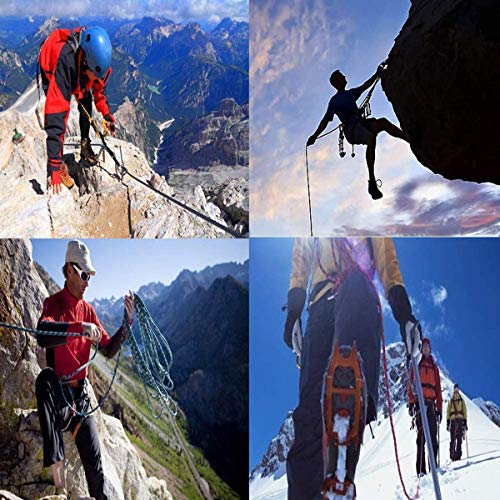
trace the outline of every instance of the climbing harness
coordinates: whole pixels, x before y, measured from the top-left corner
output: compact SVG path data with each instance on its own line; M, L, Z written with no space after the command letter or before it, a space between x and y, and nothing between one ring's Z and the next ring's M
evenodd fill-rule
M102 147L108 152L115 164L116 176L122 180L126 173L128 175L137 182L151 190L187 211L213 225L229 234L235 238L242 238L243 236L236 231L218 222L202 212L163 192L131 173L125 166L122 158L122 162L120 163L111 149L106 142L104 133L100 129L95 121L84 107L79 103L80 109L83 109L92 127L101 140L102 142Z
M370 88L367 94L359 107L361 114L361 120L368 118L371 114L371 110L370 101L377 84L380 80L382 76L378 76ZM343 159L345 156L344 142L345 136L343 124L341 123L331 130L324 133L318 136L317 139L323 138L331 134L337 130L339 130L339 137L338 139L339 155ZM306 144L306 152L305 156L307 180L308 199L309 209L310 231L311 238L313 235L313 231L312 212L310 192L309 170L308 153L308 147ZM353 143L352 148L351 157L355 158L355 148ZM387 61L383 61L379 66L383 66L385 68L387 65Z
M134 367L143 384L150 413L156 419L160 417L166 408L174 417L177 413L177 405L169 393L173 390L173 382L170 375L173 357L169 344L166 338L154 322L142 299L134 293L134 306L139 325L137 336L127 321L125 311L122 325L126 330L132 353ZM87 417L101 407L109 395L119 367L123 345L122 341L109 386L94 408L78 411L73 401L69 401L65 389L73 378L95 361L100 343L96 343L94 353L89 360L72 373L61 377L59 381L64 401L74 415L81 417ZM40 335L75 337L85 337L79 333L46 331L0 322L0 326L16 331ZM154 410L152 400L157 401L160 407L159 411Z

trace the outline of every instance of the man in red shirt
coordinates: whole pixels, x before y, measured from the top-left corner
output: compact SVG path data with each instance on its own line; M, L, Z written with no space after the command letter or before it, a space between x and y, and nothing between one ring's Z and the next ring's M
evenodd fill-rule
M81 158L91 165L97 164L97 157L91 148L89 138L90 124L88 116L92 116L92 96L97 109L103 116L111 133L115 134L115 119L110 112L104 91L111 72L112 47L108 34L102 27L81 27L72 31L65 29L54 30L41 46L39 58L43 89L46 96L45 109L45 130L47 134L48 175L54 195L61 192L61 182L69 189L75 184L62 160L64 139L72 94L79 101L81 144Z
M437 437L437 429L442 419L442 396L439 369L431 353L430 339L424 338L422 342L422 358L419 364L419 371L429 427L434 455L437 463L438 442ZM426 474L425 437L419 408L417 398L412 389L412 385L414 382L413 367L410 371L410 377L408 388L409 412L411 416L416 418L417 436L417 458L416 467L418 476Z
M66 494L65 484L63 431L70 431L74 438L86 475L90 496L98 500L108 498L104 492L104 478L98 433L93 416L83 417L76 415L74 411L85 413L90 407L86 364L90 359L91 344L97 344L100 351L108 358L114 357L126 339L126 329L123 323L113 337L109 336L102 326L92 306L83 299L91 276L95 275L87 245L77 240L69 241L63 270L65 285L61 291L45 299L41 316L38 325L38 330L78 334L82 336L56 336L39 334L37 339L39 344L46 349L47 368L42 370L36 380L36 396L43 441L43 465L50 468L58 493ZM132 324L134 303L132 294L125 296L125 310L128 323Z

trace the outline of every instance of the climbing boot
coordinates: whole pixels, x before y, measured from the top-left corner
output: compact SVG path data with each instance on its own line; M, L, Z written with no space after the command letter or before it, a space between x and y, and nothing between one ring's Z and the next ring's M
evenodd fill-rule
M339 346L335 340L333 351L324 376L322 399L323 423L323 452L325 468L325 477L322 490L322 500L332 499L345 500L356 499L356 491L354 482L355 472L359 457L366 417L366 387L363 372L362 362L355 341L352 346Z
M61 181L68 189L72 189L75 183L73 179L70 175L68 171L67 166L63 163L61 163L60 172Z
M86 161L89 166L95 166L98 160L98 156L94 153L91 147L90 140L87 138L81 140L81 150L80 154L82 160Z
M372 199L376 200L382 198L384 194L378 188L382 186L382 182L379 178L375 181L369 180L368 182L369 186L368 187L368 191L372 198Z

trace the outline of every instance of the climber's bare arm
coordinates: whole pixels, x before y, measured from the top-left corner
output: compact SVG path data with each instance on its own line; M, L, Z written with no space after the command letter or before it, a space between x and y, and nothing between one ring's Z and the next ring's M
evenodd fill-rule
M367 80L360 86L356 89L359 90L360 95L371 87L371 86L376 80L378 76L378 71L377 71Z
M332 121L335 115L330 113L329 113L328 109L324 116L321 120L315 132L309 137L307 142L307 146L310 146L314 144L320 134L325 130L328 125L328 123Z

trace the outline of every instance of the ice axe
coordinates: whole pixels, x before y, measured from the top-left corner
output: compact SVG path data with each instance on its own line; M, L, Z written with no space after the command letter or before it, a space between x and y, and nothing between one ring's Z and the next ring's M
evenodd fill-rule
M434 453L432 446L432 442L427 414L425 410L425 401L423 395L421 381L419 372L418 355L412 355L410 356L413 369L414 379L413 390L417 395L421 417L427 448L430 465L435 492L436 500L442 500ZM411 330L411 340L412 346L416 335L421 336L418 329L419 325L418 320Z
M292 345L293 351L296 357L295 360L296 365L299 370L301 369L301 360L303 344L303 339L300 318L295 321L292 331Z

